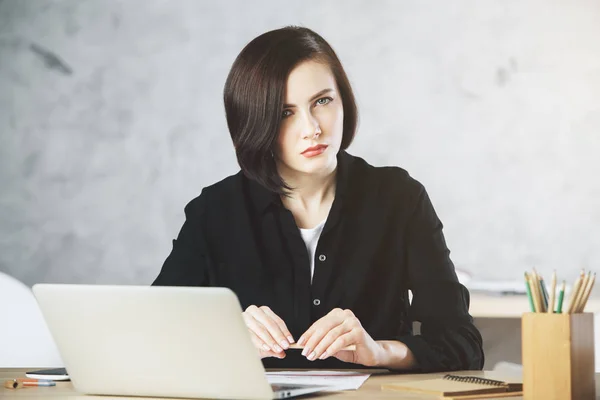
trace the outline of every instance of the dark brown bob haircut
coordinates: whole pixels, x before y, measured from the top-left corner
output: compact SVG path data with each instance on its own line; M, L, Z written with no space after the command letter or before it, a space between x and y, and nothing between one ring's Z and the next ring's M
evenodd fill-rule
M341 149L347 149L353 140L357 126L358 114L354 96L350 83L338 57L330 45L320 35L305 27L289 26L267 32L255 38L244 47L233 63L224 87L224 102L227 122L239 165L246 176L273 192L286 195L291 189L278 173L273 154L281 123L285 93L288 76L295 67L305 61L312 60L328 65L336 81L343 105L344 116Z

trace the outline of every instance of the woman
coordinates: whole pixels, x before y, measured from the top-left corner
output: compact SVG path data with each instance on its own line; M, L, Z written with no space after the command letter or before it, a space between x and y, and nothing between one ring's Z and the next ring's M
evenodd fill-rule
M240 299L247 327L266 367L343 368L362 366L404 370L433 371L483 368L482 339L468 312L469 294L457 279L442 232L442 226L423 186L399 167L376 168L345 151L353 140L357 123L357 111L351 86L336 53L322 37L307 28L288 27L265 33L251 41L236 58L225 84L224 98L227 121L241 171L207 188L185 207L186 220L154 285L230 287ZM413 335L412 321L421 321L421 335ZM288 349L297 340L303 351ZM408 289L414 298L409 304Z

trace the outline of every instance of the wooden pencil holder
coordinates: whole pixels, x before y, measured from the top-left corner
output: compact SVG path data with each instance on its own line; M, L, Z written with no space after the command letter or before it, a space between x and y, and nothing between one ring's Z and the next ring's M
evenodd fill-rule
M595 400L594 326L593 313L561 314L535 313L525 313L522 318L522 351L524 400L583 400Z

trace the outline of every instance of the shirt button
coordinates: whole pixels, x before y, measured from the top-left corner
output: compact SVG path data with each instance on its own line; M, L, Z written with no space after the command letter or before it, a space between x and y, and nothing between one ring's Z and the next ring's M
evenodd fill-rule
M326 256L324 254L320 254L322 255L319 255L319 261L324 262L326 260Z
M319 306L320 305L320 301L319 299L315 299L314 298L313 303L315 306Z

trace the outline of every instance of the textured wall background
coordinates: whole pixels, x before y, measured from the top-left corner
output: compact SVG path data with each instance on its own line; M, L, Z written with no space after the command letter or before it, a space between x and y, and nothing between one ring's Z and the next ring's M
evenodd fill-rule
M358 137L350 151L377 165L400 165L425 184L446 227L446 235L456 265L486 278L521 278L522 270L536 265L542 272L557 268L563 277L574 278L579 268L600 266L600 77L600 3L595 0L554 1L550 0L360 1L161 1L155 0L97 1L0 0L0 269L26 282L150 283L157 274L183 221L183 206L206 186L238 170L226 127L221 92L228 69L242 47L260 33L289 24L302 24L319 32L335 47L354 85L362 115Z

